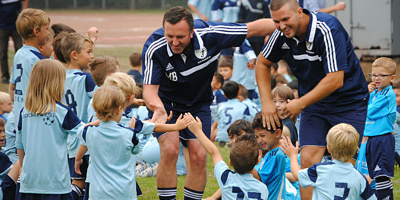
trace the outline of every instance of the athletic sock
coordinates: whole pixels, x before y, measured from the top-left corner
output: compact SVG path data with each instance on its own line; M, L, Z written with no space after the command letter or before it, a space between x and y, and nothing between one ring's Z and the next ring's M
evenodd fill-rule
M84 195L84 193L83 189L79 188L77 185L73 184L71 184L71 189L72 189L71 193L74 200L79 200L80 197Z
M190 189L186 187L184 187L184 200L201 200L203 196L204 191L197 191Z
M162 200L174 200L176 199L177 189L178 188L174 187L172 188L157 188L158 192L159 199Z
M376 179L376 189L377 199L380 200L393 200L393 187L392 183L388 177L380 177Z

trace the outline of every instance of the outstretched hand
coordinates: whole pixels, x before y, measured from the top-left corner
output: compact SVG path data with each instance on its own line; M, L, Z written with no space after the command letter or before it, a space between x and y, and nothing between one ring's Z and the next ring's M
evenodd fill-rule
M296 158L299 151L299 146L298 142L296 142L296 146L295 148L291 142L291 141L290 137L283 137L280 141L281 145L280 146L281 150L289 157L296 156Z
M135 117L132 117L131 121L129 123L129 127L133 129L135 129L136 119Z
M82 175L82 174L80 170L80 166L83 164L83 160L81 159L79 160L75 160L75 166L74 164L75 171L77 174Z
M278 114L277 113L277 109L275 105L271 100L270 102L263 104L262 109L262 117L263 127L265 127L269 130L276 130L276 126L280 127L281 125L279 119L280 118Z
M184 117L184 119L182 114L180 114L175 124L177 125L179 130L181 130L189 126L191 122L191 119L186 117Z
M192 113L185 113L185 116L184 117L188 119L189 123L189 126L188 127L191 132L196 135L198 132L202 131L202 123L199 117L195 117L197 118L195 120L194 117L190 114Z

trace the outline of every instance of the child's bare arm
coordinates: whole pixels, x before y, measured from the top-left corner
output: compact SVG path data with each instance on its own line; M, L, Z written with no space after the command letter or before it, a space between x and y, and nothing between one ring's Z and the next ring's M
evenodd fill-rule
M80 174L80 175L82 174L80 170L80 166L83 162L83 160L82 159L85 154L88 150L87 147L81 144L78 150L78 152L75 158L75 166L74 166L76 173Z
M180 115L177 120L175 124L167 124L155 123L154 132L167 132L178 131L183 129L189 126L190 120L182 117L182 115Z
M89 28L87 33L88 37L92 40L94 45L95 45L98 37L98 32L99 32L97 28L98 27L93 27Z
M190 113L186 113L185 116L185 120L187 117L190 121L190 125L188 127L190 131L194 134L205 149L211 156L213 161L213 165L215 166L218 162L222 160L222 157L219 152L217 147L208 139L202 130L202 125L201 121L197 116L195 120L192 115Z
M23 162L23 161L25 154L24 149L18 149L17 147L17 152L19 160L19 163L22 168Z
M260 182L261 180L261 179L257 170L253 168L251 172L251 173L255 179L259 180Z
M221 199L222 196L221 189L218 189L212 196L205 199L203 200L216 200Z
M281 141L281 145L280 147L283 152L290 158L291 165L291 169L293 176L294 180L298 181L298 172L300 171L300 167L298 163L297 157L299 150L299 146L297 141L296 143L296 147L293 146L291 142L290 137L283 137L283 139Z

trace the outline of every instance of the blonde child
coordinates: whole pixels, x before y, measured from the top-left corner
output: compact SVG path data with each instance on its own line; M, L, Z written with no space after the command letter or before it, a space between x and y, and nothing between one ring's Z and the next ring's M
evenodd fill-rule
M88 69L90 61L94 58L93 51L93 42L88 37L75 33L69 33L61 39L61 51L65 60L68 64L68 68L66 76L65 85L64 102L70 107L73 112L75 112L82 122L86 123L89 121L87 111L89 102L97 88L98 88L89 73L84 73L84 70ZM85 185L85 174L81 175L75 173L74 166L75 157L79 147L79 141L77 137L68 136L68 148L70 171L71 175L74 198L79 198L76 196L82 196Z
M127 128L117 123L120 122L127 104L126 94L117 87L105 84L97 90L93 98L93 107L97 114L97 116L101 121L98 126L88 126L80 129L79 134L81 143L75 163L75 168L79 174L79 166L82 162L82 158L87 150L90 154L91 164L88 170L88 177L90 177L89 195L91 199L137 199L135 185L135 168L136 162L132 154L138 153L139 147L139 141L135 135L148 129L144 127L152 127L150 131L155 131L160 132L181 130L187 127L188 123L183 120L181 115L175 124L157 124L149 123L145 124L139 120L132 118Z
M0 117L6 121L7 121L4 115L11 112L13 108L13 106L11 98L9 94L5 92L0 92Z
M98 87L102 86L106 77L111 75L112 74L120 71L118 59L115 57L105 55L101 55L93 60L89 65L90 69L90 73L93 79L93 80ZM89 102L87 109L87 116L89 120L89 121L93 121L95 119L90 119L96 114L92 106L93 100L92 98Z
M393 187L390 179L394 177L394 163L395 155L394 136L392 133L394 130L394 125L396 114L396 96L391 85L396 76L396 62L390 58L382 57L377 59L373 62L370 77L372 81L368 86L370 93L370 97L368 103L368 109L364 132L364 136L368 138L366 144L365 154L368 167L369 176L373 179L376 179L376 190L378 199L393 199Z
M16 140L16 146L20 163L22 166L20 190L20 199L31 199L35 198L52 199L58 198L65 199L69 198L71 190L67 156L67 136L71 135L75 136L78 128L83 125L74 112L68 107L61 103L64 88L65 74L66 74L64 66L58 61L49 59L44 59L36 63L31 72L31 76L27 91L27 96L25 106L17 118L20 118L17 131Z
M272 91L273 102L277 108L280 116L282 117L284 125L290 130L290 131L291 140L293 144L294 146L297 140L298 142L298 133L294 123L285 113L288 102L289 101L294 99L294 95L293 92L288 86L284 85L280 85L280 86L275 87Z
M15 54L10 81L9 90L11 98L14 99L14 116L19 116L21 109L24 108L27 89L31 70L34 64L41 59L45 58L38 49L40 45L44 44L48 35L50 34L49 29L50 19L44 11L37 9L28 8L23 10L19 15L16 22L16 26L19 33L25 42L22 48ZM15 129L18 124L19 118L15 117Z
M359 135L355 128L348 124L341 123L331 128L326 136L328 152L333 156L333 162L322 164L317 163L309 168L304 169L300 169L297 158L299 149L298 144L294 147L291 142L289 137L283 139L282 142L281 148L290 159L291 163L291 168L294 178L299 181L300 185L305 188L312 185L314 187L312 199L377 199L364 176L357 171L349 161L358 150Z
M229 163L233 166L235 173L231 171L227 165L223 160L217 148L206 136L202 130L202 125L201 121L197 116L195 120L189 112L184 117L191 119L191 123L188 128L197 138L201 144L212 157L214 168L214 175L216 178L222 194L222 199L250 199L254 198L263 199L268 199L268 189L263 183L253 177L251 173L254 167L261 158L261 153L259 150L255 136L251 134L244 134L237 139L231 148L230 153L230 159Z

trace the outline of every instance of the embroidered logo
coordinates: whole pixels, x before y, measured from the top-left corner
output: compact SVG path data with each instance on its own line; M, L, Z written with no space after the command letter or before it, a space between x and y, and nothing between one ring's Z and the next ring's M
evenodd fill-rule
M284 49L290 49L290 47L285 43L284 43L281 48Z
M166 71L169 71L174 69L174 68L169 62L166 68Z
M202 49L195 50L195 56L199 59L204 59L207 55L207 50L204 46Z
M374 170L375 171L380 171L381 169L377 164Z

